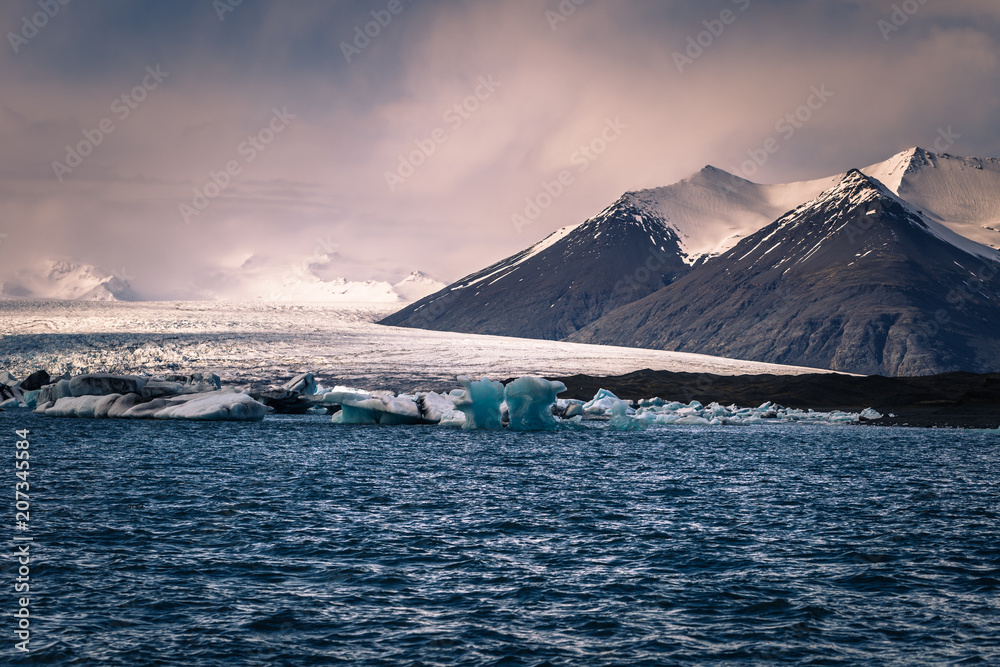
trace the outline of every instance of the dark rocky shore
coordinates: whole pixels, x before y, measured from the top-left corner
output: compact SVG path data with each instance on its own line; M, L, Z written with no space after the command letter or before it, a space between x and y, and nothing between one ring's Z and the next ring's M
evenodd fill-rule
M597 377L582 375L555 378L569 387L560 397L589 400L600 387L610 390L621 398L631 400L654 397L687 402L697 400L704 404L715 402L726 405L756 406L768 401L799 409L858 411L871 406L884 415L883 419L863 421L872 425L993 429L1000 428L1000 374L951 373L933 376L901 378L831 374L812 374L795 376L767 375L726 376L646 370L619 376Z

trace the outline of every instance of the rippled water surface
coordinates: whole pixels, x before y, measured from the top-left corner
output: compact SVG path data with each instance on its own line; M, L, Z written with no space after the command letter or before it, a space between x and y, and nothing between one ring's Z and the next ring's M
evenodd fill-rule
M7 455L13 461L13 428L32 428L33 638L31 664L380 664L719 664L730 662L833 664L1000 664L1000 434L842 427L680 428L623 433L592 430L546 434L468 433L437 428L342 427L317 417L271 417L261 424L54 420L15 411L0 414ZM20 664L8 626L0 659ZM5 585L4 609L16 604L11 587ZM16 574L8 557L3 581Z

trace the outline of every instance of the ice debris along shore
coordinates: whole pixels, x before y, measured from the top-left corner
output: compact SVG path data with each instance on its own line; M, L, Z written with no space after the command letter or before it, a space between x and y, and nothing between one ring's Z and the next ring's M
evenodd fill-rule
M608 429L637 431L655 425L750 425L784 423L819 424L848 424L882 417L870 408L859 413L814 411L782 407L768 402L755 408L669 401L659 398L628 402L603 389L590 401L559 399L558 394L567 390L564 384L531 375L504 384L484 378L474 381L464 376L457 378L462 387L445 394L430 392L398 394L340 386L325 388L309 373L301 374L283 385L252 393L237 388L222 388L218 376L211 374L176 375L158 379L128 375L89 374L51 380L43 370L20 383L0 376L0 395L7 397L0 408L20 406L51 417L185 419L228 421L261 421L268 412L291 414L331 414L334 424L403 425L430 424L472 430L540 431L579 426L586 422L602 422Z
M656 398L642 400L636 403L623 400L603 388L590 402L556 397L567 388L560 382L552 382L540 377L526 376L504 385L484 378L475 382L464 376L458 379L462 387L444 395L432 392L395 395L338 387L326 394L331 402L339 403L344 408L333 416L333 422L343 424L435 424L473 430L493 430L503 428L525 431L552 430L580 425L586 422L603 422L607 428L618 430L640 430L655 425L754 425L784 423L815 424L853 424L865 420L880 419L882 415L870 408L858 413L837 411L825 412L787 408L768 402L755 408L711 404L706 406L697 401L684 403Z

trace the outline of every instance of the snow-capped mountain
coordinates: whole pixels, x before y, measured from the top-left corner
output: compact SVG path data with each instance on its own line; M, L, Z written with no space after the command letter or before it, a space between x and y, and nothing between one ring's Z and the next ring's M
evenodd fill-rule
M810 201L841 182L846 174L788 184L760 185L710 166L670 186L627 193L598 216L581 225L563 228L532 247L465 278L382 321L388 325L542 338L563 338L620 305L642 298L703 263L710 262L791 210ZM1000 160L956 157L913 148L861 170L918 210L941 239L983 258L1000 244ZM612 243L601 241L601 223L630 226L638 219L650 227L650 233L621 231Z
M681 256L685 263L693 265L726 252L741 239L757 231L788 211L815 197L841 180L841 175L816 180L776 185L763 185L755 183L711 166L707 166L692 176L669 186L627 193L625 197L639 210L661 219L679 238Z
M936 154L920 148L913 148L896 155L887 161L862 170L868 175L880 181L892 192L911 204L929 218L940 223L960 236L993 248L1000 248L1000 159L958 157L942 153ZM967 246L969 250L975 252L975 246Z
M728 252L695 268L686 276L653 295L616 310L571 336L572 341L644 347L802 365L867 374L918 375L960 370L994 373L1000 369L1000 291L996 280L1000 253L957 236L947 227L925 215L877 181L853 170L836 186L738 243Z
M109 301L136 301L140 299L132 289L124 272L114 273L89 265L65 261L49 261L34 269L20 272L0 284L0 295L6 298L32 298L66 300Z
M760 185L710 166L691 177L672 185L628 194L640 209L658 213L679 235L685 261L692 264L724 253L742 238L757 231L788 211L812 199L841 181L845 173L815 180L775 185ZM893 193L913 205L926 216L940 223L958 235L993 248L1000 248L1000 159L967 158L933 153L921 148L912 148L860 170L865 174L879 181Z
M688 272L697 263L725 251L741 239L837 182L838 177L783 185L759 185L709 166L687 179L667 187L627 193L595 217L579 225L564 227L527 249L467 277L383 320L386 325L551 339L561 339L613 309L646 296Z
M462 279L436 293L413 304L384 320L383 324L421 328L553 339L560 339L615 308L652 293L687 272L689 268L682 259L678 237L662 218L636 206L627 194L593 218L577 226L563 228L523 251Z

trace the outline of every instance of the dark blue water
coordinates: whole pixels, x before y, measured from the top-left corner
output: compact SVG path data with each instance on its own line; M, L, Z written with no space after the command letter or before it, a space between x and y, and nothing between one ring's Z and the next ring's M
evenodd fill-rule
M1000 664L1000 434L823 427L677 428L639 433L596 431L547 434L471 433L432 428L337 427L320 418L271 418L260 424L54 420L8 411L0 415L6 457L13 461L13 427L32 428L33 641L28 659L13 651L12 620L0 621L1 659L13 664L188 665L255 664L487 665L602 664L630 665L753 663L838 664ZM7 610L17 603L10 583L3 584L0 605ZM7 558L0 580L11 582L16 566ZM13 465L4 464L7 486L13 489Z

